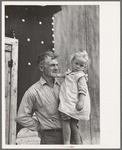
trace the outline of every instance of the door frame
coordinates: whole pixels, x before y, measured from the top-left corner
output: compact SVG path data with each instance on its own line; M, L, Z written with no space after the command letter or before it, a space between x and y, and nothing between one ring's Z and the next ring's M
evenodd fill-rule
M17 110L17 99L18 83L18 42L19 44L18 39L16 39L5 37L5 44L10 45L11 45L12 49L11 48L12 52L11 51L12 55L12 59L13 61L11 69L11 83L10 98L10 111L11 109L10 114L10 123L9 121L10 128L9 139L8 144L16 144L16 121L15 121ZM4 47L4 51L5 53L5 49ZM4 108L5 110L5 107Z

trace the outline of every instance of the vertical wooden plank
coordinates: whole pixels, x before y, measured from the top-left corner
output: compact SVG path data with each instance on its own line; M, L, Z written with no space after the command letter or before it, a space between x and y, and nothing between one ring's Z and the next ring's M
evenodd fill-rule
M17 107L17 91L18 87L17 89L18 82L17 84L18 79L17 81L18 77L18 41L16 38L16 40L12 42L12 54L13 64L11 78L11 84L12 82L11 87L11 111L12 109L11 113L11 117L10 115L11 120L10 125L10 144L15 144L16 140L16 122L15 122Z
M16 124L15 120L17 108L17 86L18 70L18 41L17 39L7 38L6 36L5 41L5 43L11 45L12 49L11 50L11 58L13 61L13 65L11 69L11 74L10 78L11 80L10 101L10 105L9 108L10 106L9 110L10 108L9 117L10 115L9 124L9 144L15 144L16 140Z
M90 124L90 120L86 121L82 120L79 122L80 134L82 138L83 144L86 145L90 145L91 143L91 135Z
M5 52L5 137L6 135L5 140L5 144L8 144L9 140L9 135L10 129L9 131L9 126L10 116L9 118L10 112L10 91L11 81L10 76L11 70L9 66L8 68L8 61L12 60L11 59L11 46L9 45L5 45L5 50L7 50L7 52Z
M100 132L100 110L99 103L100 105L99 92L99 6L95 5L91 6L90 5L86 6L86 25L87 45L87 51L89 54L91 60L91 64L88 71L89 75L89 89L91 100L91 137L92 143L90 144L99 144Z

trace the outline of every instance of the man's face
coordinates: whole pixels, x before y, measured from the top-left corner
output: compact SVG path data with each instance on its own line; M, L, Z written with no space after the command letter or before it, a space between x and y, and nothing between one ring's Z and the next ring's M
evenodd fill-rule
M49 78L55 78L57 76L58 68L58 62L56 57L56 59L52 59L52 58L48 56L45 60L44 64L43 65L43 74Z

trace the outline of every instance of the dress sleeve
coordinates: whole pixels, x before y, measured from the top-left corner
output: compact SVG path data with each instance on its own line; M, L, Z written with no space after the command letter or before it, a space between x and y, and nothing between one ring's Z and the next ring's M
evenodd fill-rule
M83 76L79 78L77 83L78 85L78 95L80 93L86 95L87 91L87 87L86 80L84 76Z
M18 112L16 119L16 121L22 125L23 126L31 130L38 131L40 130L40 124L36 119L32 118L34 110L34 95L31 91L27 91L24 95L21 102Z

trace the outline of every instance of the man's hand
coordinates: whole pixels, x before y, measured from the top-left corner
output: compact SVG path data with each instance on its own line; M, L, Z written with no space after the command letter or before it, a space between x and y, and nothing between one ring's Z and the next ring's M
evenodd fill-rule
M76 107L77 110L80 111L82 110L84 106L84 102L80 100L80 101L77 102Z

